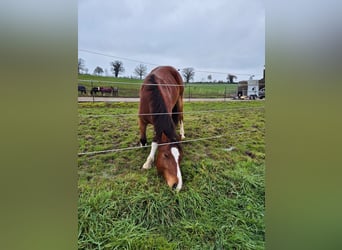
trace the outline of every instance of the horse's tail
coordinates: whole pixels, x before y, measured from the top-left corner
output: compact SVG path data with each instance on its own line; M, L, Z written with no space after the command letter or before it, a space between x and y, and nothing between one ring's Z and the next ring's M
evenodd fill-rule
M173 116L169 115L162 95L159 89L159 87L154 74L150 74L148 81L149 85L144 86L150 93L151 98L150 107L151 113L164 113L160 115L154 115L152 117L156 134L157 137L161 138L162 132L168 137L171 142L177 141L177 136L175 130L175 124L173 121Z
M180 110L178 110L178 106L176 104L172 110L172 119L175 125L177 125L180 121L180 113L179 115Z

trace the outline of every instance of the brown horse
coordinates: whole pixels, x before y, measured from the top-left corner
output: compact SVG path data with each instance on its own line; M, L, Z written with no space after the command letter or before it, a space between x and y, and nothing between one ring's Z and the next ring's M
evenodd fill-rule
M104 95L104 94L108 93L112 95L113 96L118 96L118 87L93 87L90 92L92 96L97 95L98 92L100 92L103 97Z
M150 153L142 168L149 169L154 160L154 156L158 147L158 151L156 165L158 172L163 175L168 185L178 191L182 188L182 177L180 169L180 164L182 157L182 150L179 141L179 137L176 133L176 126L180 123L180 135L182 139L184 138L183 115L183 97L184 87L182 78L175 68L168 66L163 66L153 69L145 79L141 87L140 92L139 120L140 134L140 141L141 145L146 145L147 141L146 136L146 126L151 123L154 127L154 136Z
M99 91L101 92L102 96L106 93L108 93L112 95L113 96L117 96L118 94L118 88L116 87L99 87Z

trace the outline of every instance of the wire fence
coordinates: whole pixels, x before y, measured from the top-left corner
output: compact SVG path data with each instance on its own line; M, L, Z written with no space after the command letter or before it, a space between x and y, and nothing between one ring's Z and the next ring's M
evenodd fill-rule
M116 87L115 97L128 98L138 98L142 80L122 78L122 81L111 81L95 79L78 79L78 85L84 87L84 91L79 91L79 96L88 96L93 98L92 101L94 102L96 97L113 97L115 93L106 93L94 90L100 90L99 87ZM223 98L223 100L230 98L235 99L238 95L238 84L229 84L222 82L210 83L206 83L185 83L184 88L184 93L183 98L189 100L197 98ZM171 113L157 113L135 114L124 114L84 114L86 115L80 114L79 118L118 117L148 116L163 115L171 115ZM130 146L132 147L127 147L78 153L79 156L103 154L111 152L118 152L130 150L135 150L145 148L151 146ZM181 143L188 143L207 140L213 140L230 136L239 135L248 133L257 132L256 130L248 130L250 131L236 132L228 134L215 135L206 137L189 139L187 140L181 141ZM179 112L176 114L194 114L224 112L235 110L260 109L264 109L263 105L256 107L247 107L231 108L212 110L203 110L195 111ZM129 58L125 57L120 57L99 52L96 52L84 49L78 49L81 51L92 54L120 59L123 60L155 66L159 66L157 64ZM229 72L216 72L196 69L195 72L211 74L222 74L229 75ZM234 73L231 75L239 75L252 76L255 74L240 74ZM179 86L174 84L167 84L164 86ZM159 145L173 144L171 143L164 143ZM178 68L179 72L183 68Z
M182 142L176 142L157 144L160 145L165 145L177 143L187 143L200 141L211 140L228 137L240 135L248 133L258 132L258 130L249 130L241 132L237 132L215 135L207 137L196 138L180 141ZM225 112L231 111L246 110L262 110L266 107L262 106L255 107L236 107L223 109L209 110L203 110L183 112L179 112L177 113L190 114L200 114L220 112L220 113ZM78 156L93 155L125 151L132 150L136 150L149 147L151 146L149 145L145 146L134 146L104 150L91 151L87 152L82 152L78 153ZM81 118L88 118L109 117L131 117L135 116L136 118L139 114L135 114L126 113L124 114L110 114L96 115L92 114L82 115L78 116ZM170 115L173 113L148 113L144 114L140 114L144 116L147 115Z
M78 79L79 86L85 89L83 89L78 91L78 97L110 97L133 98L138 98L140 89L142 82L116 81L96 80L92 80ZM199 98L223 98L223 99L236 97L238 88L237 84L217 83L188 83L184 85L184 92L183 97L189 100ZM117 89L117 92L104 93L99 90L100 86L101 87L111 88L112 87ZM180 86L173 84L164 84L164 86Z
M108 114L98 115L90 114L84 115L80 114L79 116L80 118L89 117L114 117L133 116L144 116L163 115L182 114L192 114L209 113L222 112L226 112L234 110L242 110L259 109L263 109L266 107L262 106L258 106L256 107L238 107L222 109L210 110L204 110L192 111L182 112L162 113L153 113L133 114L129 113L119 114Z
M256 130L252 130L252 131L239 132L227 134L201 138L192 139L179 141L180 142L175 142L161 143L157 145L159 146L177 144L182 144L192 142L204 141L227 137L229 136L240 135L248 133L257 132ZM151 145L147 145L143 146L136 146L121 148L119 148L104 150L93 151L85 152L78 153L78 156L93 155L94 155L117 152L140 149L147 148L151 147Z

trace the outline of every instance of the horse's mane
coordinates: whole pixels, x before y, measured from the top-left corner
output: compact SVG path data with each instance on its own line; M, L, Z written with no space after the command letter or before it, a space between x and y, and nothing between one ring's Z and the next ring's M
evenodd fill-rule
M147 80L147 82L150 84L145 86L147 91L149 91L151 99L150 106L150 112L154 114L157 113L168 113L163 97L160 91L160 83L159 85L154 74L151 74ZM156 134L158 138L162 138L162 133L164 133L171 143L177 141L177 136L175 130L175 125L171 115L169 114L163 114L161 115L154 115L152 117Z

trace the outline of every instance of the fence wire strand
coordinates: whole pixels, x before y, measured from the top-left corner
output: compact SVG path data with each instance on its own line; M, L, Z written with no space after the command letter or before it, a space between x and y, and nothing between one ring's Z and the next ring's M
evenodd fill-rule
M163 115L182 114L193 114L202 113L221 112L225 112L233 110L238 110L257 109L263 109L264 107L265 106L261 106L260 107L256 107L236 108L231 108L215 110L205 110L195 111L179 112L159 113L153 113L133 114L114 114L94 115L90 115L92 114L86 115L78 115L81 117L111 117L130 116L144 116Z
M122 148L113 149L96 151L78 153L78 156L91 155L103 154L112 152L118 152L122 151L133 150L151 147L151 145L147 145L145 146L137 146ZM201 141L208 140L219 139L217 138L227 137L228 135L228 134L224 135L218 135L209 137L193 139L186 140L177 142L173 142L163 143L158 144L158 146L168 145L177 144L181 143L181 144L185 143ZM257 132L257 130L251 130L249 131L232 133L228 136L236 135L239 135L248 133Z

